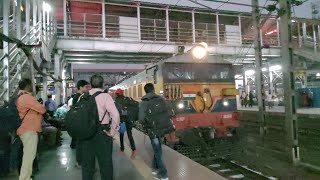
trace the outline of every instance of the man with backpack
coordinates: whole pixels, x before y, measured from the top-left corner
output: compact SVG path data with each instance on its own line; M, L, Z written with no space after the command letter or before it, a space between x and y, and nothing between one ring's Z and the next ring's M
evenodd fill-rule
M21 126L17 130L17 135L19 135L21 140L23 144L23 150L22 167L21 167L19 180L29 180L31 179L33 163L37 152L38 138L38 132L41 132L41 128L42 116L46 111L42 104L38 102L36 98L32 96L32 81L29 79L24 79L19 82L19 88L20 90L18 94L18 98L16 104L17 104L17 108L19 115L22 120Z
M131 98L127 97L123 95L124 91L120 88L115 91L116 96L115 101L117 107L120 114L120 119L121 123L124 123L126 128L127 134L130 144L132 151L131 158L134 159L136 155L136 151L135 144L132 133L132 130L134 123L137 119L139 107L139 103ZM123 155L124 153L124 134L125 132L120 131L120 150Z
M153 173L157 179L162 180L169 180L167 173L167 170L162 159L161 138L166 134L172 133L175 129L172 122L170 118L170 114L171 114L170 110L167 106L165 100L161 97L155 94L155 90L152 83L147 83L144 88L146 95L142 97L142 102L140 103L139 114L139 121L145 128L148 136L149 136L154 153L153 166Z
M106 180L113 180L113 164L112 160L113 142L113 137L119 129L119 124L120 118L119 113L112 98L109 94L103 93L103 89L104 80L102 76L98 75L91 76L91 84L92 88L88 93L84 93L76 104L72 106L71 110L67 113L66 120L66 129L73 138L79 139L81 148L81 155L82 177L83 180L93 180L95 172L95 159L97 159L99 164L101 179Z
M77 93L73 95L72 99L72 103L70 104L70 108L71 107L77 103L79 99L80 96L85 93L88 93L90 89L90 83L84 80L79 80L77 83L77 89L78 89ZM81 148L79 143L76 139L72 139L70 146L72 149L76 148L76 162L77 160L76 167L78 167L78 169L81 165Z

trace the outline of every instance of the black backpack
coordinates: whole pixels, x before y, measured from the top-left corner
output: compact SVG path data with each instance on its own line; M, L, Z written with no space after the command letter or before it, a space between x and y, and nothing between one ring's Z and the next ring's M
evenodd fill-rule
M138 120L139 112L139 102L136 101L129 97L123 97L123 99L117 101L116 104L116 105L121 117L121 120L129 120L134 123L135 122Z
M98 131L100 127L100 122L97 105L95 99L95 97L102 93L103 92L96 92L95 94L91 95L88 94L90 93L86 93L81 96L79 101L74 105L71 108L67 113L65 119L65 126L68 133L72 138L75 138L80 140L84 140L89 139L95 135ZM102 119L103 121L104 116L105 116L107 112L107 110Z
M155 96L150 99L142 99L147 101L147 108L145 114L146 122L145 127L147 131L148 135L153 137L156 136L161 137L174 131L175 131L175 128L172 121L171 120L169 111L170 111L164 99L159 96Z
M30 109L27 112L22 119L20 118L19 113L16 106L16 103L19 97L23 95L23 94L24 93L20 94L15 98L11 99L10 101L5 103L0 109L0 133L7 133L15 131L19 128L22 122L22 121L28 113Z

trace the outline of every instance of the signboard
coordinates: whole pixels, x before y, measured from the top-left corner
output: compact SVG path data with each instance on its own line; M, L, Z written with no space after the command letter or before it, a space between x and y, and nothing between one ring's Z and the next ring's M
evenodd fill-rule
M67 82L66 84L67 88L75 88L76 87L76 83L72 82Z

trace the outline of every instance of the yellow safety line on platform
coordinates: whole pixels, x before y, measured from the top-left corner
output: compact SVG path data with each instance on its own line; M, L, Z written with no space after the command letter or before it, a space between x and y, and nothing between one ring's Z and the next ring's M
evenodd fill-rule
M153 180L155 179L152 173L151 169L138 154L134 160L130 158L131 154L131 149L129 145L124 141L125 150L125 154L135 167L138 171L144 178L146 180ZM114 136L115 140L114 140L116 144L120 146L120 141L119 136Z

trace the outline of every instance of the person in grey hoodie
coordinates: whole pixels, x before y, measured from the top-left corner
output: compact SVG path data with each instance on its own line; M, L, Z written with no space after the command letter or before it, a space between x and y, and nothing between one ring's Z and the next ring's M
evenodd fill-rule
M153 133L158 131L159 126L157 126L157 128L154 124L152 127L147 127L150 129L147 129L147 133L151 141L151 143L154 153L152 172L158 180L169 180L167 173L167 170L164 163L162 159L162 157L161 136L157 135L157 133ZM145 126L149 123L146 122L146 112L148 108L148 104L150 100L155 98L159 99L163 98L155 94L155 92L154 87L152 83L147 83L144 87L144 89L146 93L146 95L142 97L142 100L139 107L139 122L144 126ZM160 128L166 128L167 125L163 125L164 126Z

